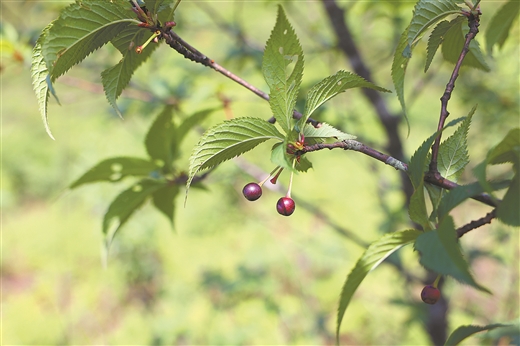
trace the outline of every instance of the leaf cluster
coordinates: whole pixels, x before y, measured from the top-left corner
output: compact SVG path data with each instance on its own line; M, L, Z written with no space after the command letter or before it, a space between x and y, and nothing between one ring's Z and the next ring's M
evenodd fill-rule
M113 45L120 53L122 58L115 66L108 68L101 73L101 80L107 100L121 117L121 113L115 102L129 82L136 69L150 57L158 45L153 45L148 49L143 50L144 43L157 36L151 29L158 30L164 22L173 18L173 5L171 1L163 0L148 0L145 16L136 17L137 8L144 12L137 4L123 0L104 1L90 0L78 0L64 9L59 17L47 26L42 32L37 41L33 50L31 70L33 88L38 100L39 108L47 133L53 138L48 122L47 107L50 93L58 100L53 84L57 78L69 71L74 65L78 64L96 50L107 44ZM146 23L141 22L146 19Z

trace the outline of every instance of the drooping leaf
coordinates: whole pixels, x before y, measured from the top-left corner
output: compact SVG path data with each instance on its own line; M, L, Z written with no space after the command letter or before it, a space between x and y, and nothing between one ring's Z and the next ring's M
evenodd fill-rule
M461 8L456 5L463 1L451 0L439 0L435 1L427 0L421 0L416 3L414 10L412 19L409 26L407 37L407 45L403 53L407 58L411 58L411 50L416 43L421 37L423 33L436 23L449 15L461 15Z
M520 167L520 128L514 128L516 129L511 129L502 141L492 149L489 152L487 156L487 160L489 164L493 164L512 163L514 168L518 170Z
M323 139L328 138L335 138L340 141L342 141L356 138L356 136L345 133L341 131L326 123L320 123L319 127L317 128L310 124L305 124L303 132L305 139L315 138L319 138Z
M120 194L113 200L104 216L102 229L104 234L112 238L113 238L116 232L127 222L130 217L138 208L142 206L147 199L151 197L152 194L166 185L165 181L154 180L150 179L143 179L135 184L131 187Z
M282 7L279 5L276 24L266 44L262 66L262 71L265 79L270 89L270 106L276 120L286 133L292 128L291 121L302 78L304 66L304 59L303 52L295 32L287 19Z
M408 43L407 39L409 27L401 35L396 49L394 54L391 71L391 75L392 79L396 92L399 101L404 115L408 124L408 119L406 113L404 94L404 84L406 69L410 58L405 57L403 53Z
M417 239L415 243L415 248L420 254L420 263L425 267L437 273L444 275L449 275L461 282L465 283L485 292L490 293L488 289L478 284L474 279L469 270L469 266L462 254L455 230L455 225L451 216L447 215L441 221L437 230L422 233Z
M361 87L369 88L384 92L390 92L390 91L365 80L365 79L353 73L341 70L335 74L324 79L312 87L308 92L305 109L303 116L299 121L300 128L303 128L308 119L317 108L327 101L340 93L352 88Z
M288 170L292 170L292 161L294 158L289 157L286 150L287 146L287 139L284 139L284 141L280 143L275 143L271 151L271 162L277 166L283 167L283 168Z
M221 163L244 153L252 149L262 142L272 139L283 141L284 137L276 128L274 125L258 118L247 118L245 117L232 119L219 124L206 131L194 148L190 160L190 164L189 175L187 183L187 192L195 174L199 171L215 166Z
M440 144L438 155L438 169L443 177L452 181L457 182L465 167L469 161L469 157L467 147L467 136L472 117L476 109L476 106L474 106L464 121L460 125L453 135L452 135Z
M437 133L435 133L424 141L412 156L409 163L407 172L410 177L412 184L415 188L423 181L425 170L426 163L429 151L436 137L437 137Z
M91 53L110 41L130 25L139 23L127 2L123 0L102 1L94 0L79 0L64 9L58 19L54 21L42 43L42 52L51 76L51 82L66 72L73 66L79 63Z
M452 21L457 21L455 24L450 26L445 35L441 50L443 54L444 59L455 64L458 60L463 48L465 40L465 33L463 30L463 21L459 21L455 19ZM478 43L476 40L471 40L469 47L469 51L466 55L462 64L464 66L470 66L488 72L490 69L485 60Z
M118 107L116 101L121 94L123 90L128 84L133 74L138 67L150 57L153 52L158 46L157 44L150 44L143 50L141 54L136 53L135 48L139 45L143 44L151 34L149 30L133 25L129 25L110 42L122 53L122 59L116 65L105 70L101 74L103 87L107 99L119 116L122 116Z
M178 185L171 183L167 183L167 185L152 193L152 197L153 205L170 220L172 227L174 222L175 202L175 198L180 190Z
M476 182L471 184L459 186L443 195L438 207L438 213L440 218L449 213L453 209L461 203L469 198L475 196L484 192L484 188L482 186L479 182ZM509 181L502 181L500 182L496 182L490 183L490 186L493 191L503 189L509 186L511 182Z
M520 177L519 173L516 173L513 178L511 184L508 189L501 202L497 208L497 218L506 224L514 226L520 226Z
M173 121L172 123L173 111L173 106L166 105L161 113L159 113L149 130L145 138L145 144L148 154L155 163L161 163L157 165L164 168L167 172L171 171L172 158L171 147L171 141L175 131Z
M36 43L32 53L31 74L33 89L36 95L38 101L39 109L47 134L53 139L54 139L49 126L47 112L47 108L49 96L49 87L50 81L48 77L49 74L45 60L42 53L42 47L41 45L52 23L44 29L41 34Z
M445 346L453 346L457 345L465 339L479 332L491 330L496 328L507 327L512 326L508 324L490 324L485 326L468 325L464 325L460 326L455 330L451 334L446 341Z
M511 0L504 4L494 15L491 20L485 33L486 43L486 49L488 53L492 53L492 48L496 43L501 49L508 36L514 22L518 17L520 9L520 2L517 0Z
M387 234L370 245L356 263L354 267L347 277L342 289L337 317L336 332L338 342L339 338L340 327L346 310L352 298L358 287L367 275L393 253L402 247L416 240L422 233L416 230L405 230Z
M424 72L428 72L427 71L439 47L442 43L446 34L451 28L453 25L457 25L459 21L464 21L464 17L458 17L454 20L449 22L445 20L440 22L434 29L431 34L428 41L427 50L427 55L426 59Z
M486 168L488 164L494 164L513 163L514 176L508 189L503 199L497 207L497 215L498 219L507 224L515 226L520 225L520 216L518 212L520 208L520 183L519 171L520 169L520 128L516 128L509 131L503 140L497 145L489 151L485 160L474 167L473 171L478 180L485 192L489 193L494 198L492 185L487 179Z
M144 159L132 157L117 157L113 158L107 159L100 162L85 173L68 187L72 189L84 184L103 181L110 182L116 182L128 176L137 176L144 177L149 175L158 168L153 162Z

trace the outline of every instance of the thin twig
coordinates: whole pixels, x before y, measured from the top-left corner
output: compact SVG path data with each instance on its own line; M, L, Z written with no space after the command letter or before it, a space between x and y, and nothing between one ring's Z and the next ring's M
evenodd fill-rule
M448 83L447 83L445 91L441 98L441 109L438 127L438 135L432 147L432 155L429 167L429 171L433 174L439 175L437 163L439 149L442 133L446 120L449 115L447 108L452 93L455 86L455 82L458 76L463 61L469 50L470 41L473 40L479 31L478 29L479 23L479 16L468 13L469 22L468 25L470 29L465 38L465 42L463 47Z
M244 87L263 99L269 102L269 95L226 69L202 53L185 41L173 31L169 30L162 33L162 38L164 38L166 43L186 58L211 68ZM294 109L293 114L293 119L300 119L303 115ZM308 122L315 126L320 122L310 118ZM274 123L275 119L271 117L268 122Z
M493 209L493 210L480 219L473 221L457 229L456 231L458 238L462 237L462 236L470 231L492 222L492 221L496 216L496 209Z

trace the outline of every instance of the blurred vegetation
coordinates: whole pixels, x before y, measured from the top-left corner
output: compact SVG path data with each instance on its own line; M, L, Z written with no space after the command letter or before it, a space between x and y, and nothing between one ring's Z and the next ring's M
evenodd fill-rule
M130 89L119 102L126 119L119 119L106 101L100 86L99 73L119 58L106 46L56 82L62 107L50 100L50 126L57 141L52 141L45 133L32 90L29 67L32 47L40 32L67 2L22 1L1 3L1 19L2 209L2 344L332 344L340 286L363 249L311 210L318 208L333 222L368 242L389 231L405 228L408 221L396 171L357 153L330 151L313 154L314 170L295 177L294 198L309 203L310 209L298 208L293 217L284 218L274 213L278 192L265 191L261 203L249 203L240 196L243 185L254 179L233 161L220 166L206 181L207 191L193 190L185 208L179 200L174 230L163 216L146 206L117 235L108 254L102 250L101 219L110 201L125 185L95 184L69 193L66 186L100 160L114 156L145 156L142 142L147 129L164 102L177 103L179 114L190 114L201 109L222 105L221 99L230 99L230 109L214 113L197 131L230 116L270 116L268 104L215 72L187 60L164 45L133 77ZM262 48L275 21L276 2L185 2L181 2L176 18L178 35L221 64L262 90L267 90L260 71ZM443 292L450 302L449 331L461 324L484 324L507 321L518 317L519 232L495 222L466 236L460 241L468 251L476 277L495 294L488 296L447 279ZM365 280L345 316L341 341L345 344L429 344L423 321L429 307L420 301L421 284L409 284L396 268L384 265ZM519 21L503 49L487 59L493 69L490 73L463 68L449 107L453 118L466 115L475 103L479 104L469 135L470 157L478 164L485 152L519 122ZM390 68L394 47L411 14L413 2L344 2L349 11L348 21L377 84L391 89ZM287 3L283 5L300 38L307 59L303 89L340 69L351 70L348 61L334 48L335 42L320 3ZM436 56L429 73L423 75L423 59L416 57L410 63L406 85L409 97L410 137L403 122L401 129L408 155L436 128L442 92L452 68ZM384 133L371 108L358 91L351 91L327 104L319 115L319 120L330 122L377 148L385 147ZM269 151L257 149L241 163L270 172ZM462 224L480 216L488 209L476 202L470 202L454 216ZM400 251L400 261L412 275L425 276L411 247ZM483 1L482 31L497 4ZM198 137L196 131L187 139L184 163ZM385 96L391 108L397 113L400 107L394 94Z

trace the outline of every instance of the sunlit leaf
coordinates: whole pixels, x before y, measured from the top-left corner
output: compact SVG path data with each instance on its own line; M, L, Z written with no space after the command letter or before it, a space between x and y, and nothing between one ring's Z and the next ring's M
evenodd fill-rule
M319 127L317 128L310 124L306 124L303 132L305 139L316 138L323 138L321 139L330 138L335 138L340 141L342 141L356 138L356 136L345 133L341 131L326 123L320 123Z
M153 162L144 159L131 157L117 157L113 158L107 159L100 162L89 170L68 187L72 189L84 184L103 181L110 182L115 182L119 181L125 177L130 176L146 177L159 168Z
M463 2L459 0L438 0L434 1L428 0L421 0L416 3L414 10L412 19L409 26L407 37L407 45L404 51L404 55L408 58L410 58L413 45L419 40L422 35L427 30L433 25L447 16L457 14L461 14L461 8L457 6L457 3Z
M79 63L91 53L113 39L124 30L127 26L139 23L127 1L121 0L104 1L92 0L81 0L66 7L60 14L59 18L54 21L42 43L42 52L51 76L51 82L66 72L73 66Z
M520 9L520 2L517 0L511 0L504 4L494 15L490 21L485 34L486 42L486 49L488 53L491 53L493 47L496 43L501 49L508 36L514 22L518 17Z
M276 120L286 133L292 128L291 121L302 78L304 66L304 58L302 49L294 30L287 19L282 7L279 5L276 24L266 44L262 66L262 71L265 79L270 89L270 106Z
M387 234L378 240L370 244L366 250L356 263L354 267L347 277L342 289L337 317L336 332L337 339L339 342L339 334L342 321L346 310L352 298L358 287L367 275L393 253L405 245L413 242L422 233L416 230L406 230Z
M403 113L408 124L408 119L406 113L405 101L404 96L404 84L406 69L410 58L405 57L403 53L408 43L407 39L408 33L408 27L401 35L396 50L395 50L392 64L391 73L392 80L394 85L399 102L400 102Z
M390 91L365 80L365 79L353 73L345 71L338 71L337 73L324 79L312 87L308 92L304 114L304 116L300 119L299 124L300 128L302 128L314 111L324 103L335 96L351 88L362 87L369 88L384 92L390 92Z
M53 139L54 139L50 130L47 113L47 108L49 96L49 85L50 83L49 74L45 60L42 53L42 42L47 34L48 30L52 24L52 23L44 29L36 43L32 53L31 74L33 89L36 95L38 101L39 109L47 134Z
M141 54L137 54L135 50L137 46L143 44L151 34L149 30L133 25L129 25L121 33L110 41L121 53L123 57L116 65L105 70L101 74L103 86L107 99L117 113L121 116L121 112L117 106L116 101L121 94L123 90L128 84L135 70L150 57L153 52L158 46L157 44L150 44L143 50Z
M244 153L252 149L261 143L271 139L283 141L284 137L276 128L273 124L258 118L247 118L236 118L219 124L206 131L193 150L190 161L189 177L187 183L187 192L195 174L199 171L215 166L221 163Z
M475 105L464 121L460 125L453 135L452 135L442 142L439 148L438 159L438 169L442 176L447 179L456 182L462 173L469 160L467 145L467 136L472 117L476 109Z
M465 283L485 292L490 293L488 289L478 284L474 279L469 270L469 266L462 254L455 229L455 225L451 216L447 215L441 221L437 230L422 233L417 239L415 243L415 248L420 254L420 263L427 268L439 274L451 276L460 282Z

